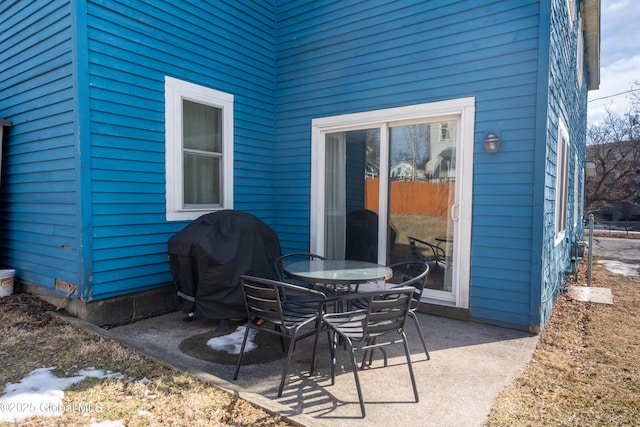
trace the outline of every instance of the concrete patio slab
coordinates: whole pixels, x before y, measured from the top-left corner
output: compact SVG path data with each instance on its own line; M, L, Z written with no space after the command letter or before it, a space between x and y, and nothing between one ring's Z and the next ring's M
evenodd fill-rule
M499 391L513 380L529 361L538 341L538 337L524 332L476 323L418 314L429 348L431 360L427 360L413 325L409 324L408 331L412 357L420 398L419 402L414 402L408 371L401 346L388 352L389 366L383 368L382 357L374 359L373 367L359 372L367 413L366 419L361 418L355 386L346 351L339 351L336 384L330 386L330 366L328 340L324 334L321 339L315 376L308 376L312 340L300 342L295 350L283 396L277 398L277 389L285 356L272 357L273 348L254 351L270 351L269 357L256 357L241 368L238 380L232 381L235 357L221 357L220 352L207 348L206 341L217 334L215 322L198 319L185 323L183 313L175 312L100 332L152 358L194 375L223 389L231 391L256 404L306 426L378 426L399 425L434 426L482 426Z

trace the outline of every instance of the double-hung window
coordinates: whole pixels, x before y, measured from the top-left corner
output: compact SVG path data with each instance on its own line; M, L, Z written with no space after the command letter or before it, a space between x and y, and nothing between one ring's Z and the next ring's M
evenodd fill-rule
M165 77L166 166L166 220L190 220L212 211L233 208L233 96L229 94L169 77Z
M567 224L567 216L569 173L569 138L567 130L563 123L559 121L558 144L557 148L556 181L555 216L555 239L557 244L564 236Z

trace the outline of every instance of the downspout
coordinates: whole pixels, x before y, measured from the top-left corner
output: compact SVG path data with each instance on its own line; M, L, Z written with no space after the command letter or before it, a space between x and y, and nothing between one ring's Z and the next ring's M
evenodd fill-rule
M76 233L77 251L76 267L78 295L80 300L86 302L91 301L93 292L92 286L93 282L91 263L92 242L91 169L90 107L88 57L88 45L87 2L83 0L73 0L71 4L72 16L72 43L74 67L75 111L75 168L77 191L77 208L76 215L78 222Z
M543 270L545 258L544 249L545 225L545 184L547 145L549 90L551 17L551 0L541 0L539 16L537 78L534 152L532 224L531 249L531 270L529 328L531 332L537 333L541 330L542 292L544 279Z
M1 172L2 160L3 152L4 140L3 142L4 136L4 127L9 127L13 125L10 121L0 117L0 178L1 176Z

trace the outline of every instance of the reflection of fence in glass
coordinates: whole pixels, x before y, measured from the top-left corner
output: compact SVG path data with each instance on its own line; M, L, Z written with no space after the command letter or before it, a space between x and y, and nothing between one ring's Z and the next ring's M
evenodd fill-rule
M447 216L449 212L449 201L453 199L453 194L455 186L454 182L434 182L419 181L415 182L391 182L389 195L390 199L390 211L394 213L420 214L438 216ZM366 208L377 212L379 204L379 178L370 178L365 180L366 190Z

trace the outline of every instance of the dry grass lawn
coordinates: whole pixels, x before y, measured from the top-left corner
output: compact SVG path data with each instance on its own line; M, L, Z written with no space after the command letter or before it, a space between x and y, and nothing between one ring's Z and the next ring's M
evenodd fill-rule
M90 422L119 421L126 426L286 426L290 424L234 396L180 372L157 363L115 342L77 328L57 319L49 310L56 310L53 306L27 295L20 294L0 299L0 390L8 382L17 383L27 374L35 369L55 366L54 374L60 377L72 375L82 369L92 367L124 374L124 379L87 379L65 391L63 405L72 409L58 417L33 417L20 422L20 426L88 426ZM100 410L92 413L72 410L73 405L91 404Z
M502 391L490 416L489 426L640 426L640 279L613 275L594 260L592 286L610 288L614 299L614 306L573 300L567 295L562 295L555 307L549 324L543 333L532 360L514 383ZM577 282L568 284L582 285L586 283L585 271L587 265L583 263Z
M69 412L59 417L35 417L22 421L19 425L40 426L58 425L63 426L89 425L90 421L121 420L125 426L287 426L287 422L240 399L185 374L159 364L112 341L64 323L51 314L54 307L27 295L21 294L0 299L0 389L8 382L17 382L34 369L55 366L55 375L67 376L84 368L93 367L121 373L126 377L119 379L88 379L65 391L64 404L92 403L100 407L102 411L93 413ZM573 301L566 295L561 296L531 362L515 382L501 393L487 423L492 426L624 426L639 425L640 415L640 279L613 275L594 262L593 286L612 288L615 306ZM582 270L577 284L587 283Z

